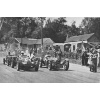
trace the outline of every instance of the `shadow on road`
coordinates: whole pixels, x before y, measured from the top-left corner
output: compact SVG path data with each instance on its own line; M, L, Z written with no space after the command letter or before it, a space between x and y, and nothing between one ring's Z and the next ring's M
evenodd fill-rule
M0 65L5 65L2 63L0 63Z
M67 71L63 69L58 69L60 70L51 70L54 71ZM67 70L70 71L75 71L73 70Z

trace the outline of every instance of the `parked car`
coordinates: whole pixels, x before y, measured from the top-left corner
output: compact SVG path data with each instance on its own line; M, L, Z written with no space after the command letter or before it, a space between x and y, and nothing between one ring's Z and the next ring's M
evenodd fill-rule
M48 69L51 70L60 70L58 69L62 68L67 71L69 68L69 60L68 59L64 59L59 62L57 58L53 57L50 59L49 60Z
M18 57L18 61L17 70L18 71L22 69L23 70L28 70L34 68L36 72L37 70L38 72L39 66L39 62L38 58L29 59L31 58L26 55L20 55L22 56Z

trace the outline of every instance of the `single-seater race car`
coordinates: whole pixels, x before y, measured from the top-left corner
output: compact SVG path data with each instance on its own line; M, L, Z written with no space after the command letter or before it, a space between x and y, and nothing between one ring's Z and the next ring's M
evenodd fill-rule
M34 68L36 72L37 70L38 72L39 66L39 62L38 58L31 58L30 60L30 57L26 55L22 55L18 57L18 61L17 70L18 71L22 69L23 70L28 70Z
M49 70L60 70L58 69L62 68L67 71L69 68L69 60L66 58L60 61L55 57L51 57L49 60L48 67Z
M11 66L13 69L15 65L16 67L17 61L17 56L13 55L8 55L4 58L3 59L3 64L7 64L7 66Z

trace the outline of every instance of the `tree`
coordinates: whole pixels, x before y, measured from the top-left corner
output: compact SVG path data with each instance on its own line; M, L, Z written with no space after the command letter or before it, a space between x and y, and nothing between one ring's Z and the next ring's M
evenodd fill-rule
M50 38L55 42L64 42L63 37L65 38L66 37L62 34L65 34L61 31L63 31L67 28L66 27L65 23L67 22L65 18L66 17L61 17L59 18L52 21L51 22L50 18L48 19L44 28L43 27L43 32L44 36Z
M84 18L81 25L83 28L83 33L86 34L95 33L95 34L99 39L100 37L100 18L90 17L86 18Z
M3 22L2 25L0 25L1 26L2 26L0 33L0 36L1 40L6 42L12 38L14 37L21 38L26 37L30 38L32 34L32 33L35 29L37 27L37 23L35 22L35 18L29 17L3 17L2 19L1 17L1 22Z

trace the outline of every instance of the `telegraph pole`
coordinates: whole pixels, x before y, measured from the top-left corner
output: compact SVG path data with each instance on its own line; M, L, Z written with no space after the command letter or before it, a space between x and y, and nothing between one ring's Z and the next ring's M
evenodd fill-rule
M42 32L43 28L43 18L41 18L41 53L43 53L43 30Z
M42 24L41 22L41 49L43 53L43 31L42 33L43 25L43 21L41 19Z

